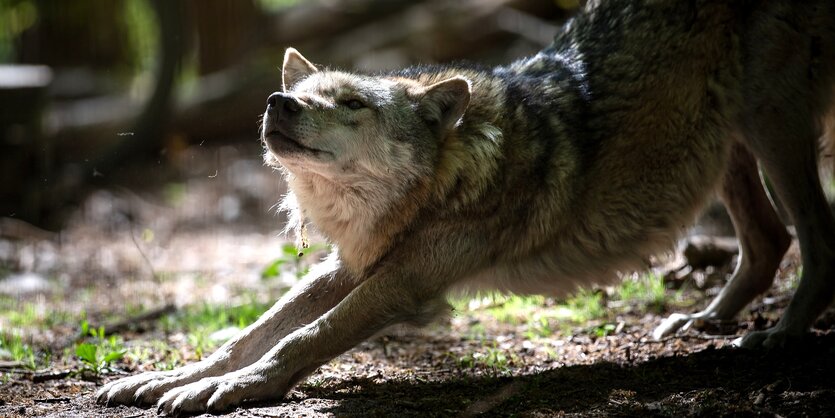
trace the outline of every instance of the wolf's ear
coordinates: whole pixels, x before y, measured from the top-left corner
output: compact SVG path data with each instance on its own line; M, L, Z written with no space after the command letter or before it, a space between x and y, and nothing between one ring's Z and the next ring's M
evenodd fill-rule
M461 76L456 76L428 86L420 100L418 109L420 116L430 124L436 132L440 133L454 126L464 114L469 104L471 93L469 81Z
M286 91L302 79L318 71L314 65L306 59L294 48L288 48L285 53L282 70L282 75L283 91Z

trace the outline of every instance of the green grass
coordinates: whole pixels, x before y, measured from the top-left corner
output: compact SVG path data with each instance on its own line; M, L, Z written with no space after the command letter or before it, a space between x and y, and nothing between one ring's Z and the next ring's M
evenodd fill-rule
M124 343L124 338L120 335L108 335L103 327L93 327L85 320L81 321L79 339L71 353L65 351L64 356L74 356L78 361L77 373L95 376L110 372L121 362L125 361L135 364L152 363L157 370L169 370L180 366L187 362L200 359L209 351L216 347L224 341L211 338L213 332L232 327L241 329L255 321L271 305L254 301L234 306L207 303L186 307L179 311L162 317L156 325L166 335L183 335L185 339L184 344L172 343L167 340L153 339L146 340L138 339L128 348Z
M72 322L72 314L59 310L49 310L50 304L42 302L21 302L14 298L0 296L0 359L12 360L21 364L24 368L32 370L49 365L52 359L52 355L48 350L38 349L27 336L36 335L63 324Z
M584 290L566 301L564 305L567 309L568 318L573 322L578 323L584 323L591 320L603 318L607 312L606 307L603 302L603 293L598 291L590 291Z
M145 363L153 360L155 370L171 370L177 367L181 366L185 363L180 350L165 341L159 340L153 340L148 343L141 346L133 348L126 356L136 363Z
M19 362L27 369L34 370L39 366L36 355L30 344L25 343L22 336L17 333L4 333L0 333L0 348L12 361Z
M185 307L181 310L171 314L163 316L157 323L158 328L168 335L180 333L184 334L186 345L196 359L201 359L211 350L215 348L224 341L212 338L212 333L229 328L242 329L251 324L269 308L271 304L257 302L252 295L249 302L239 305L212 304L206 303ZM126 353L126 357L137 363L144 363L150 361L155 361L157 368L167 370L175 367L183 361L183 356L177 349L165 341L155 340L133 348Z
M470 299L460 298L451 300L453 307L459 312L478 311L486 313L495 320L504 323L524 326L524 333L527 339L548 338L557 335L569 335L578 327L595 336L602 337L609 335L617 328L614 323L617 313L624 309L635 308L656 312L664 311L669 304L685 305L681 291L673 293L667 291L663 277L650 273L625 278L619 285L607 291L597 290L580 290L571 297L561 300L556 300L540 296L506 296L498 294L491 294ZM608 300L628 302L609 304Z
M168 370L202 357L225 341L215 333L222 330L241 329L255 322L274 302L260 302L256 294L250 294L247 303L236 305L203 303L185 307L156 321L152 328L158 332L143 336L130 335L132 345L126 346L124 335L108 335L106 329L90 324L84 311L71 313L54 308L61 303L25 302L0 295L0 359L16 361L28 370L57 365L75 369L77 375L98 376L128 364L153 364L158 370ZM310 265L318 260L317 254L329 249L325 244L314 244L300 257L294 245L285 245L280 256L266 267L263 275L265 279L288 274L298 278L307 272ZM72 327L74 323L78 330L75 342L62 350L53 359L51 353L35 346L25 335L39 335L51 329ZM94 289L80 289L75 294L78 304L94 303L96 294ZM126 304L123 314L129 317L141 314L146 309L140 302ZM153 241L152 232L145 230L140 238ZM171 188L171 199L176 200L178 191L176 187ZM54 296L60 301L64 296L58 292ZM105 318L97 318L104 323Z
M96 376L108 373L125 360L134 363L154 362L157 369L166 370L182 365L184 361L183 354L191 352L198 360L207 352L223 342L209 337L216 331L231 327L244 328L256 320L271 304L252 302L236 306L204 304L189 307L160 319L158 325L166 334L183 333L186 338L186 347L178 347L162 340L140 341L129 349L125 344L122 335L108 335L104 328L92 326L86 319L86 313L72 315L61 312L43 312L37 304L23 303L18 310L4 309L0 313L4 323L17 331L0 333L0 358L19 362L24 368L32 370L50 366L53 360L50 352L36 348L22 336L26 333L38 332L49 329L53 324L77 321L79 332L77 341L56 357L57 362L76 369L75 374ZM193 356L187 354L189 362ZM140 308L134 307L132 311Z
M484 311L495 320L504 323L515 325L525 325L527 329L525 333L527 338L532 339L550 337L564 327L574 325L583 324L589 321L604 318L607 313L606 308L603 303L602 292L581 291L572 297L561 302L555 302L551 299L541 296L506 296L498 294L493 294L470 300L464 299L452 299L452 305L458 311Z
M517 325L526 322L531 315L542 307L545 302L545 298L541 296L498 296L493 296L494 302L492 306L487 309L487 312L499 322Z
M93 335L97 351L94 356L91 348L83 348L85 357L75 354L94 372L97 365L99 370L105 370L112 363L123 358L134 363L144 363L153 362L157 370L168 370L180 366L185 362L203 358L209 352L224 342L213 335L215 332L232 328L243 329L255 321L271 306L273 302L259 302L255 294L247 296L248 302L236 305L204 303L185 307L178 311L164 316L157 321L156 327L167 335L183 334L185 338L185 347L162 340L140 341L129 349L124 348L119 337L110 345L109 339L100 337L102 333L98 331L99 336ZM315 244L303 251L303 257L299 257L298 252L291 243L282 247L282 255L267 266L261 276L267 279L286 273L292 274L298 278L305 274L314 260L312 254L326 250L327 246L320 244ZM135 315L141 312L141 305L135 305L130 309ZM109 357L109 353L122 353L120 358ZM90 332L88 325L88 331L82 331L85 335Z
M255 321L255 320L272 305L251 300L250 302L239 305L222 305L205 303L185 308L181 311L162 317L160 325L167 334L176 331L193 332L198 330L209 334L231 326L243 328Z
M12 308L0 310L0 316L7 325L12 328L24 328L44 330L50 329L59 324L73 323L73 314L59 310L53 310L49 311L43 308L43 304L29 303L22 303L21 305L13 309Z
M665 306L669 298L666 292L666 288L662 277L652 273L648 273L624 279L619 287L617 287L615 293L620 300L637 302L646 305L647 309L650 309L656 312L663 312Z

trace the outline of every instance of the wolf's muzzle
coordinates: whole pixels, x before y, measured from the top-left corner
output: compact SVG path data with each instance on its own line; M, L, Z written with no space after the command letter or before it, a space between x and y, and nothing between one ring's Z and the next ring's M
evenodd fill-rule
M291 95L286 93L285 93L277 92L269 95L267 102L267 112L274 114L278 117L278 120L289 119L298 114L302 109L298 101Z

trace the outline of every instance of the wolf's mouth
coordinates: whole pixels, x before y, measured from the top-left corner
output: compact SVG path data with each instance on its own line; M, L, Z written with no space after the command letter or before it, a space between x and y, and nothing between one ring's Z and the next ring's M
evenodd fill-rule
M278 130L274 130L264 134L264 140L271 151L278 156L288 156L301 153L317 156L324 154L329 154L328 152L303 145L299 142L291 137L286 135Z

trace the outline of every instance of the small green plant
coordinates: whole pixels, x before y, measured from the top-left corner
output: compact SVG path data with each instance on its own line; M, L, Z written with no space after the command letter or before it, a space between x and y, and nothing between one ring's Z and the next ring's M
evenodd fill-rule
M182 365L182 356L180 350L173 347L167 342L162 340L153 340L140 346L133 347L125 356L135 363L153 363L155 370L170 370Z
M262 271L261 275L262 279L268 279L278 277L285 269L294 274L297 278L301 278L309 271L310 263L306 262L305 255L323 251L329 248L328 244L316 243L312 244L307 248L302 248L301 253L295 244L287 243L282 246L282 252L280 256L265 267Z
M504 350L494 347L488 348L486 353L484 357L484 364L488 367L495 370L507 370L509 365L509 359Z
M104 372L109 372L112 363L122 359L126 352L121 339L114 335L106 336L104 327L95 328L90 326L86 319L81 322L81 337L91 337L95 343L87 342L83 342L76 345L75 353L83 365L78 372L83 373L91 373L96 376Z
M182 357L179 351L175 350L171 350L167 356L165 356L163 360L155 363L155 369L165 371L172 370L183 364Z
M601 338L605 337L612 333L616 328L616 324L607 323L594 328L593 332L596 337Z
M510 364L512 360L512 356L508 356L505 351L495 346L488 347L485 352L476 352L465 355L458 359L458 367L470 369L475 368L489 369L495 372L504 373L510 371Z
M528 328L525 334L527 339L532 340L538 338L547 338L554 334L554 330L552 327L548 316L542 315L535 315L528 324Z

